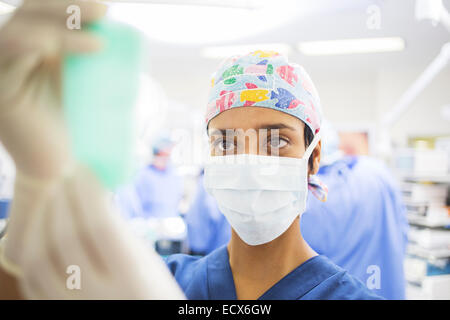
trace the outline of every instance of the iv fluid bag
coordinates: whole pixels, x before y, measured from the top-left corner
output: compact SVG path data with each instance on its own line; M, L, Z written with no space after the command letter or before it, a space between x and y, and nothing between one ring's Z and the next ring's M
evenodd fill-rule
M140 34L130 26L112 21L105 20L88 25L87 29L103 39L103 49L99 52L87 54L70 54L65 56L63 70L63 101L65 118L71 139L72 149L77 160L89 166L95 173L106 187L113 189L124 183L131 177L133 170L133 153L135 141L134 122L134 109L138 93L140 73L142 69L143 48Z

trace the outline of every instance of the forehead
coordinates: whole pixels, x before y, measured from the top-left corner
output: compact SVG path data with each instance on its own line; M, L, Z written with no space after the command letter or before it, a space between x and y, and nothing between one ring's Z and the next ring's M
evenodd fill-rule
M244 130L253 129L257 130L261 128L266 128L272 125L277 125L281 124L292 128L296 131L303 131L304 127L304 123L299 119L286 113L273 109L261 107L238 107L232 108L221 113L209 122L208 130L215 129L221 130L224 129L242 129Z

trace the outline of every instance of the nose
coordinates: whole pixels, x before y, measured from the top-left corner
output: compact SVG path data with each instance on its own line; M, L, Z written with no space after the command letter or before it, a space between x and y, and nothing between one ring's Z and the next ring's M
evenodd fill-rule
M259 138L257 133L256 130L250 129L252 130L247 130L243 133L238 135L237 144L237 154L251 154L255 155L259 154Z

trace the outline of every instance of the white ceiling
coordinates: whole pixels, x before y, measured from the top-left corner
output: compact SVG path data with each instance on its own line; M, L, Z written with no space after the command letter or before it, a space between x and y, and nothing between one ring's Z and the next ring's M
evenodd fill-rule
M338 0L287 0L296 3L294 10L296 14L288 15L289 19L270 30L231 42L222 42L220 38L211 41L217 45L277 42L283 42L291 45L294 49L289 58L306 65L311 69L337 69L374 70L382 67L393 68L404 68L412 65L424 67L437 55L442 45L450 40L450 33L441 26L434 27L427 21L416 22L414 15L415 0ZM330 57L309 57L303 56L294 48L299 41L370 37L384 37L386 36L399 36L404 38L406 42L406 50L402 52L338 56ZM150 39L151 49L150 57L152 61L163 63L169 60L175 68L177 63L188 63L192 65L208 67L217 65L218 61L207 61L200 55L203 45L182 45L172 44L156 41ZM369 30L366 25L368 17L367 9L371 4L380 7L381 17L381 28L377 30ZM174 28L181 34L186 31L182 23L168 16L166 25L160 24L159 28ZM226 18L218 16L217 23L232 24ZM19 4L22 0L0 0L6 3ZM175 0L139 0L151 2L170 2ZM450 0L444 0L444 4L450 12ZM211 27L205 22L204 29ZM149 8L154 5L148 4ZM175 1L179 3L184 1Z
M350 79L360 79L369 83L382 71L412 74L405 81L404 90L434 58L444 43L450 41L450 33L440 25L434 27L427 21L416 22L414 10L415 0L293 0L296 4L295 14L273 29L234 41L223 42L220 38L213 39L210 44L221 45L233 45L257 43L286 43L292 46L291 60L304 65L313 78L323 83L332 72L333 79L340 79L344 82ZM150 39L149 63L151 74L163 87L169 97L183 103L203 108L210 76L218 65L219 60L206 59L200 54L205 45L184 45L157 41ZM301 55L296 49L296 44L301 41L370 37L392 37L400 36L406 41L406 50L399 52L350 55L309 57ZM370 30L366 25L368 17L367 8L371 5L379 6L381 22L379 30ZM181 35L185 32L184 22L168 16L166 22L160 23L159 28L176 28ZM217 23L234 23L221 16L217 16ZM450 0L444 0L444 5L450 11ZM204 29L211 27L205 22ZM449 67L442 72L450 73ZM399 91L396 95L400 96L403 92ZM150 9L153 4L148 4Z
M338 69L343 68L371 70L382 67L393 68L401 68L413 65L425 67L438 53L444 43L450 41L450 33L441 26L434 27L427 21L416 22L414 15L414 0L396 0L374 1L359 0L360 5L344 6L349 1L343 1L344 5L339 7L334 5L332 9L324 10L290 21L277 28L263 33L231 42L223 43L218 39L217 44L240 44L274 42L282 42L291 44L294 49L289 59L308 65L308 69ZM400 36L406 40L406 49L402 52L320 57L309 57L303 56L295 49L295 45L301 41L341 39L346 38ZM203 64L210 65L200 54L203 46L199 45L183 46L152 41L151 57L156 61L164 61L169 60L173 63L189 61L193 65ZM369 30L366 25L368 17L366 10L371 3L378 5L381 10L381 28L377 30ZM317 3L323 2L324 8L331 2L327 0L313 0ZM450 9L450 1L444 1L446 7ZM168 19L168 23L176 24L176 21ZM183 26L179 25L179 31L183 33ZM216 65L218 61L212 61L212 66ZM305 2L299 0L299 4Z
M216 44L225 45L272 42L282 42L290 44L294 49L290 55L289 59L305 66L320 90L329 78L342 80L341 86L351 88L355 81L364 81L367 87L373 86L380 72L405 75L402 80L403 90L407 88L438 54L442 45L450 40L450 33L440 25L434 27L427 21L416 22L414 10L415 0L385 0L333 1L336 5L330 6L330 0L314 0L319 8L322 4L322 9L303 17L294 19L277 28L261 34L231 42L222 43L218 40ZM202 45L180 45L151 41L150 60L151 73L161 84L171 98L202 109L206 100L208 79L221 60L204 59L201 55ZM406 45L406 50L399 52L333 56L318 56L314 57L301 55L295 48L296 44L301 41L370 37L390 37L397 36L404 38ZM376 4L381 10L381 28L377 30L368 30L366 23L368 16L366 10L370 4ZM393 104L403 91L398 91L389 103ZM450 0L443 2L450 10ZM440 73L450 74L450 67ZM168 19L168 23L176 24L178 22ZM181 24L178 29L183 32ZM299 0L299 5L305 2Z

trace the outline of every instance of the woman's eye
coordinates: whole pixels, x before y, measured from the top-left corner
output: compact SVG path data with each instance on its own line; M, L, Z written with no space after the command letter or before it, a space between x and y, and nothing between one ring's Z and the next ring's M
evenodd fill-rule
M284 147L288 144L287 140L286 140L282 138L277 138L279 139L269 139L269 144L270 148L279 149Z
M214 147L216 151L223 152L229 152L233 150L234 148L234 144L232 141L228 141L223 139L216 139L218 140L214 141Z

